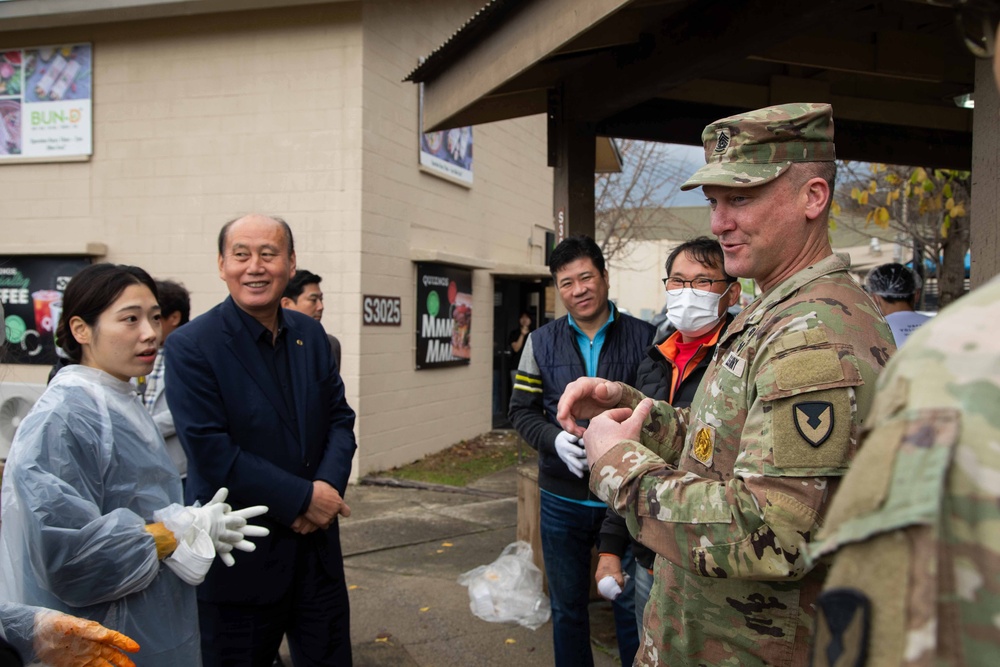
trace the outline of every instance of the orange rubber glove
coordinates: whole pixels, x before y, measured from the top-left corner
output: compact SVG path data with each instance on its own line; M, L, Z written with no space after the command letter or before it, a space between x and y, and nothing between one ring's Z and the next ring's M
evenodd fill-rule
M175 551L177 547L177 541L173 532L161 522L146 525L145 530L153 536L155 542L158 560L162 560L167 557Z
M135 641L119 632L107 628L96 622L53 611L40 611L35 616L33 645L38 658L51 667L135 667L135 663L122 652L135 653L141 648Z

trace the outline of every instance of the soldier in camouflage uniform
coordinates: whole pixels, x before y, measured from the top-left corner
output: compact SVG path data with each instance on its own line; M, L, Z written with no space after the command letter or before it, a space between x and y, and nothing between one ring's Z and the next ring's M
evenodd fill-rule
M653 592L644 617L643 643L636 665L802 665L808 661L815 605L825 572L808 568L803 552L821 523L829 499L856 452L860 427L873 399L876 376L894 350L891 333L869 297L848 274L848 257L831 253L826 225L834 175L831 108L827 105L791 103L716 121L703 133L707 162L682 188L702 186L712 206L712 229L723 246L727 273L757 280L764 293L739 314L719 340L718 348L688 412L646 399L635 389L586 377L567 387L557 413L567 431L575 418L594 417L585 435L593 491L626 519L632 535L657 552Z
M879 380L878 393L861 452L831 505L826 524L807 554L810 559L834 560L818 606L813 665L923 666L928 665L1000 665L1000 340L995 331L1000 318L1000 280L999 276L946 309L913 334ZM994 54L994 72L1000 88L1000 56Z
M811 545L810 558L837 553L819 603L815 665L859 665L866 649L869 665L1000 665L1000 373L1000 341L995 330L1000 318L1000 277L990 283L960 300L913 334L882 377L864 446L833 503L818 542Z

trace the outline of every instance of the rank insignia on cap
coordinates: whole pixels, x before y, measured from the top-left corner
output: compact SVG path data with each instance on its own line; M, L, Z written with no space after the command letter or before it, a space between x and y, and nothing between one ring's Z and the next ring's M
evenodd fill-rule
M798 402L793 407L793 417L795 426L800 435L813 447L818 447L824 443L832 433L834 424L834 411L832 403L824 401Z
M729 132L728 128L722 128L719 132L716 146L713 153L724 153L729 146L730 140Z
M697 430L694 437L691 455L702 464L707 466L711 464L714 451L714 429L703 427Z

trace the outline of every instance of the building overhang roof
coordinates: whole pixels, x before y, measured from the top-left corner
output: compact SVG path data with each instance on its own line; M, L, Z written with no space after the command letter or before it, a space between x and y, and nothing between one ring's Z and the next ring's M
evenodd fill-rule
M288 7L336 2L344 2L348 0L18 0L6 1L0 0L0 32L5 32L90 24L113 23L138 20L225 12Z
M697 144L703 127L712 120L752 108L793 101L830 102L834 107L839 158L969 169L971 163L972 111L956 105L955 98L974 92L974 61L957 36L955 10L915 0L832 0L807 4L796 0L588 0L493 0L406 78L424 85L424 123L427 131L549 112L553 92L559 95L562 117L592 125L598 135Z

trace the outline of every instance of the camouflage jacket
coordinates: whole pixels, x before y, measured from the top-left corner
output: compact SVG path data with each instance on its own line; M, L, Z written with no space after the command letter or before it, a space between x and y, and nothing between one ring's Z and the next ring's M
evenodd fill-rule
M808 553L810 559L835 554L819 605L815 665L858 664L853 658L867 648L867 665L1000 665L1000 338L995 331L1000 320L1000 277L985 286L962 299L914 332L878 382L879 390L860 453L829 510L827 523Z
M688 414L658 401L643 428L641 443L622 441L592 467L591 488L627 520L631 534L658 553L653 591L645 612L642 643L636 664L803 665L808 657L815 603L823 573L808 571L802 551L819 526L830 494L855 454L859 427L873 399L875 379L894 348L890 331L870 299L847 273L847 257L833 255L799 272L768 291L737 316L723 336ZM625 386L622 405L634 406L643 396Z

